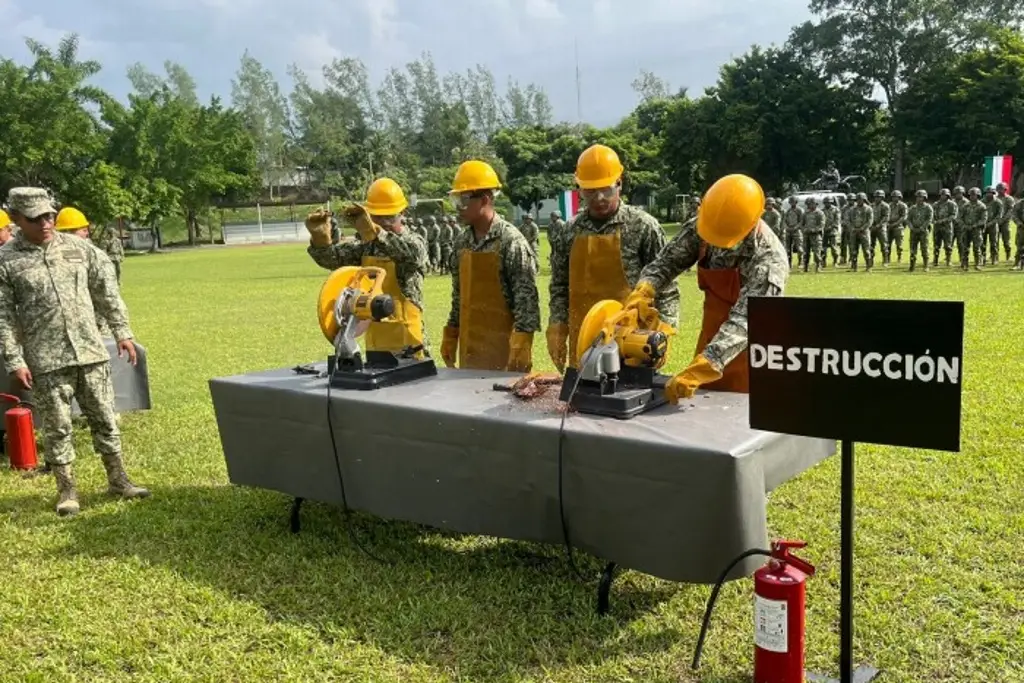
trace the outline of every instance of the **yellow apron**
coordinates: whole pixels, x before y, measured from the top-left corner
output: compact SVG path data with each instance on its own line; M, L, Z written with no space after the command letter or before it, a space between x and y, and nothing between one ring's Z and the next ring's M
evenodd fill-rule
M576 235L571 249L569 267L569 336L568 340L569 352L567 363L570 367L575 367L577 358L577 340L583 320L593 306L600 301L608 299L624 302L632 290L626 278L622 263L620 235L618 231L610 234L596 235Z
M460 303L459 320L459 351L458 368L463 369L490 370L504 371L507 367L514 320L506 302L499 276L499 254L495 252L474 252L465 248L459 255Z
M371 322L367 330L365 343L367 351L382 351L399 352L408 346L417 346L423 344L422 310L404 296L399 285L395 265L391 259L367 256L362 256L361 266L383 268L386 272L383 288L383 292L391 296L394 302L394 314L386 320L379 322ZM424 358L422 350L416 357Z

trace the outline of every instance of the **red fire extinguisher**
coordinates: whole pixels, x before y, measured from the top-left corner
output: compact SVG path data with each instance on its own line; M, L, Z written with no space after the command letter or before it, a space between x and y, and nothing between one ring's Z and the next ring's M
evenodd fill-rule
M790 550L805 547L806 543L802 541L779 540L772 543L769 562L754 573L755 594L754 601L755 620L754 683L804 683L805 641L805 611L806 579L815 573L815 568L807 562L790 554Z
M5 426L5 449L12 469L23 470L34 470L37 465L37 453L33 420L28 404L17 397L9 394L0 394L0 400L4 400L14 403L16 406L6 411L4 418Z

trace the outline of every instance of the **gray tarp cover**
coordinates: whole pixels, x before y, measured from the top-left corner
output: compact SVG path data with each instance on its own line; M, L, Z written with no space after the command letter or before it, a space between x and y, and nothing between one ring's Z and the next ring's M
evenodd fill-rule
M748 427L747 395L708 392L674 406L664 406L628 421L574 414L566 418L563 448L563 498L572 545L625 567L674 581L711 583L742 550L766 546L766 492L833 454L836 442L755 431ZM491 386L511 374L439 369L438 377L374 391L331 390L331 416L349 506L373 514L466 533L548 543L562 543L558 489L559 414L540 410ZM328 427L327 380L282 369L210 380L210 386L230 481L318 501L341 504L341 493ZM747 575L763 563L763 558L752 558L731 576Z
M146 349L136 341L137 365L133 367L128 361L127 357L119 358L116 342L112 339L103 339L110 356L111 362L111 375L115 396L115 410L120 413L142 410L149 410L151 406ZM3 393L13 394L24 400L31 402L31 392L16 387L13 379L8 375L3 381ZM80 409L76 401L72 401L72 414L80 414ZM0 410L6 410L8 406L2 406Z

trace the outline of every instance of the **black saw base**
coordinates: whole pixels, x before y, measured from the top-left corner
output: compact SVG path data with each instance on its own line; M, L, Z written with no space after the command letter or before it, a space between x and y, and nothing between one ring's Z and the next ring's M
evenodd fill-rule
M364 364L358 356L353 360L340 363L333 357L328 358L328 376L331 387L349 390L375 390L437 375L437 369L434 361L430 359L405 358L389 352L378 352L372 351L367 353L367 359Z
M601 381L579 380L577 385L578 371L574 368L567 368L560 395L560 400L569 403L577 412L624 419L629 419L667 403L663 389L670 377L658 374L653 368L641 368L623 367L617 376L609 377Z

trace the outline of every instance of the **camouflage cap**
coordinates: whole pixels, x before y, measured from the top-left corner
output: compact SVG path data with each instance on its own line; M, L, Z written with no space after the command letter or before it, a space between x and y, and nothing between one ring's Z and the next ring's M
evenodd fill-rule
M876 198L880 198L884 199L885 195L885 191L882 189L877 189L874 193L874 197Z
M823 203L827 205L830 205L834 203L834 200L832 196L825 196L823 199Z
M953 192L956 193L961 193L961 194L965 192L965 190L964 186L959 186L954 187Z
M949 196L951 191L947 188L942 188L940 191L940 196Z
M8 196L7 203L10 211L18 213L31 220L48 213L56 214L57 210L54 206L49 193L44 188L30 187L17 187L10 190Z
M980 188L976 187L971 187L968 194L972 195L973 196L977 196L981 194Z
M920 198L927 198L927 194L926 190L922 189L918 189L915 194L915 197Z
M996 189L1000 191L1004 191L1008 189L1007 185L1003 182L999 182L996 187Z
M995 188L991 186L987 186L985 189L986 194L990 193L994 194L995 192Z
M867 200L867 194L863 192L859 192L861 193L857 193L856 198L858 200Z
M899 190L893 190L891 194L892 198L902 199L903 195L901 191Z

